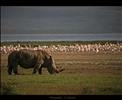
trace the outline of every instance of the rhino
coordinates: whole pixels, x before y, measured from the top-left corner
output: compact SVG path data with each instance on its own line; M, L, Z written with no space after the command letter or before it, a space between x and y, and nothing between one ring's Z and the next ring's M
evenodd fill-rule
M11 75L12 73L12 69L13 71L13 73L18 74L19 74L17 69L18 67L18 65L23 68L27 69L29 68L33 68L33 73L31 74L35 74L38 70L39 74L42 74L42 68L47 68L48 72L51 74L55 74L60 72L64 70L64 68L60 68L60 69L56 67L55 62L53 58L49 52L42 50L30 50L24 49L19 51L14 51L9 54L8 59L8 74Z

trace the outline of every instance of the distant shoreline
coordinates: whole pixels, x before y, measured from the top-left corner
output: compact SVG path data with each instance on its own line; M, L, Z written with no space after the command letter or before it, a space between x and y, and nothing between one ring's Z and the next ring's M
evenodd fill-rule
M5 35L4 33L4 36L1 36L1 41L3 42L7 41L5 42L9 41L8 42L14 41L12 42L21 41L25 41L23 42L30 41L34 41L34 42L38 41L42 42L45 41L43 42L47 41L45 42L52 41L115 41L113 40L121 41L121 37L122 37L120 33L112 34L114 33L109 34L105 33L106 34L94 34L90 33L92 34L16 34L16 36L12 35Z

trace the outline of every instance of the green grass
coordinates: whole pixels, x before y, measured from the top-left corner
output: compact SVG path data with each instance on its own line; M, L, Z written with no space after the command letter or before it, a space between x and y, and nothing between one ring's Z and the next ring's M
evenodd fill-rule
M7 82L3 81L5 82L1 81L1 95L18 95L19 93L18 94L14 88L16 87L14 87L14 83L13 83L9 81L5 81Z
M122 94L122 76L118 75L113 75L110 73L106 74L98 73L71 73L63 72L56 75L50 75L45 69L42 75L40 75L37 73L34 75L30 74L32 73L27 73L28 70L25 71L24 74L18 75L13 75L15 74L9 75L5 72L6 71L2 72L2 82L5 82L7 88L2 88L3 92L2 91L3 96L4 94L9 95L7 94L13 95L11 94L28 95L49 95L53 94L58 95L63 95L61 94L70 95L74 94L79 95L87 95L91 94L92 95L96 94L105 95L105 94L116 95ZM15 91L16 89L16 93Z

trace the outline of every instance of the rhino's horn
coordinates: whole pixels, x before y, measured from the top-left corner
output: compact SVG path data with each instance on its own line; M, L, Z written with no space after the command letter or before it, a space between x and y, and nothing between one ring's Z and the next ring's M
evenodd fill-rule
M58 73L63 71L65 69L63 68L61 69L56 69L55 72Z

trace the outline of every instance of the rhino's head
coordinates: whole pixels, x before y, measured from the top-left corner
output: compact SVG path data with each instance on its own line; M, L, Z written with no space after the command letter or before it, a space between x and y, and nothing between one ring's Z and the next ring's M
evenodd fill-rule
M47 69L50 74L53 74L61 72L65 69L64 68L60 68L60 69L56 67L54 59L50 56L50 65Z

